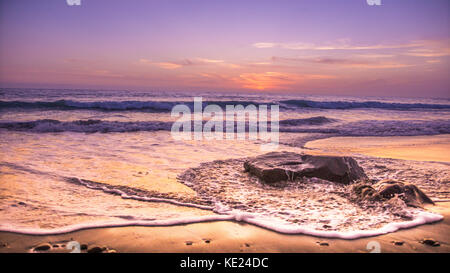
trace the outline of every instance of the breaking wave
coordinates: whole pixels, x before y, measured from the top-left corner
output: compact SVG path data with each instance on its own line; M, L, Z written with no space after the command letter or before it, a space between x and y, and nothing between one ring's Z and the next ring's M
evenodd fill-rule
M355 122L350 122L344 123L334 119L320 116L302 119L289 119L279 121L279 132L304 133L315 133L330 134L342 136L411 136L445 134L450 134L450 120L435 120L431 121L415 120L403 120L399 121L389 120L366 120ZM95 119L68 121L61 121L50 119L44 119L40 120L19 122L0 122L0 129L12 131L25 131L38 133L57 132L105 133L116 132L161 131L159 130L170 131L173 123L160 121L132 121L128 122L99 120ZM267 130L271 130L270 121L267 126ZM248 132L248 121L245 125ZM223 131L227 127L223 123ZM235 128L239 125L235 122Z
M402 110L425 109L450 109L450 104L436 104L414 103L398 103L390 102L368 101L354 102L356 101L322 101L300 100L283 100L279 102L287 106L305 108L333 109L347 109L368 108L383 109Z
M182 104L186 105L193 110L193 101L95 101L88 102L86 101L60 100L56 101L0 101L0 109L33 109L78 110L82 109L89 110L114 111L134 111L157 112L170 112L175 105ZM224 107L227 105L244 105L279 104L281 109L292 110L304 108L327 109L353 109L366 108L400 110L428 109L433 110L450 110L450 104L403 103L372 101L328 101L296 100L267 101L263 102L240 100L230 100L228 101L203 101L203 108L209 104L215 104Z

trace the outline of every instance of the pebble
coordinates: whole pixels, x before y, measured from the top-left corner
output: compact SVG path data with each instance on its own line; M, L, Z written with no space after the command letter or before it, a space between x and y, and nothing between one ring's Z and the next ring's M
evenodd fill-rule
M435 247L441 246L440 245L440 243L432 238L426 238L421 241L420 242L420 243Z
M45 251L50 250L52 246L50 244L46 243L42 243L35 247L34 248L35 251Z
M186 241L186 243L185 241L186 245L192 245L194 243L191 241Z
M94 246L90 248L87 251L87 253L99 253L103 252L106 248L103 248L98 246Z
M401 246L405 243L402 241L392 241L393 244L399 246Z

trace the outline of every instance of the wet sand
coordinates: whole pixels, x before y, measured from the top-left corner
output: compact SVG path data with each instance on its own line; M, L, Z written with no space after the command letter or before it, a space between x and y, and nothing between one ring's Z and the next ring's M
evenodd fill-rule
M79 231L62 235L48 236L33 236L1 232L0 237L1 245L0 252L30 252L33 246L43 243L58 244L58 247L45 252L68 252L64 246L69 241L75 240L82 244L87 244L89 249L95 246L105 247L119 252L244 252L312 252L351 252L364 253L371 252L367 249L369 242L380 243L380 252L404 252L408 253L417 252L450 252L450 201L434 206L431 210L444 215L444 220L440 222L402 230L384 235L353 240L320 238L304 235L285 235L250 225L233 222L221 222L203 223L166 227L136 227L102 228ZM439 242L440 246L431 246L419 242L427 238L431 238Z
M445 218L439 222L402 230L396 232L378 236L353 240L332 239L303 235L286 235L250 225L236 222L215 222L163 227L138 227L98 228L73 232L61 235L47 236L35 236L0 232L0 252L30 252L34 246L44 243L55 245L52 249L42 252L69 252L65 248L67 242L75 240L81 244L86 244L89 249L98 246L119 252L362 252L370 252L367 248L370 242L375 245L380 244L380 252L450 252L450 202L440 202L433 206L428 206L427 210L442 214ZM450 138L449 134L439 136L419 137L335 138L315 141L307 144L307 148L314 148L311 153L329 153L333 149L335 154L365 154L374 156L415 160L450 162L449 148ZM430 237L435 241L439 242L439 246L431 246L420 242Z
M313 149L312 153L319 153L339 155L347 155L362 154L377 157L422 161L427 161L450 162L450 135L437 135L433 136L407 136L385 137L336 137L308 142L305 146L306 148Z

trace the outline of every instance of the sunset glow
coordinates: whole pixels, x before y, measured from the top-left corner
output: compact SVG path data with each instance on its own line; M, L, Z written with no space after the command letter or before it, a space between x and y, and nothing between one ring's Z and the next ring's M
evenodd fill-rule
M287 92L317 94L348 94L418 96L428 95L448 97L448 75L450 50L449 39L448 1L442 0L430 5L423 1L387 1L381 6L369 6L364 0L336 1L281 1L275 7L268 1L86 1L80 6L69 6L62 0L41 2L23 0L19 1L2 1L0 9L1 15L0 35L7 38L0 41L0 84L11 87L126 88L148 90L177 90L184 89L210 91L252 91Z

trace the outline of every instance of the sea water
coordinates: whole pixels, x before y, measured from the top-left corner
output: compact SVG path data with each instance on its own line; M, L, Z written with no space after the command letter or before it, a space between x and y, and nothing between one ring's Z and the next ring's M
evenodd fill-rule
M305 152L304 144L312 140L337 136L406 136L450 134L450 101L445 99L316 96L280 94L203 93L181 92L175 93L110 90L17 89L3 87L0 92L0 230L34 234L54 234L92 227L137 225L150 226L162 226L211 221L240 221L289 234L305 234L352 239L395 231L399 229L440 220L441 216L421 209L392 204L378 203L362 204L351 201L349 187L317 179L305 179L287 182L282 185L266 185L243 171L244 158L262 154L260 140L181 140L172 138L170 129L175 120L171 115L171 110L175 105L184 104L192 109L194 95L202 98L204 105L279 105L279 119L280 142L277 151ZM447 163L408 161L360 156L355 158L373 182L388 178L415 183L436 201L449 199L449 168Z

